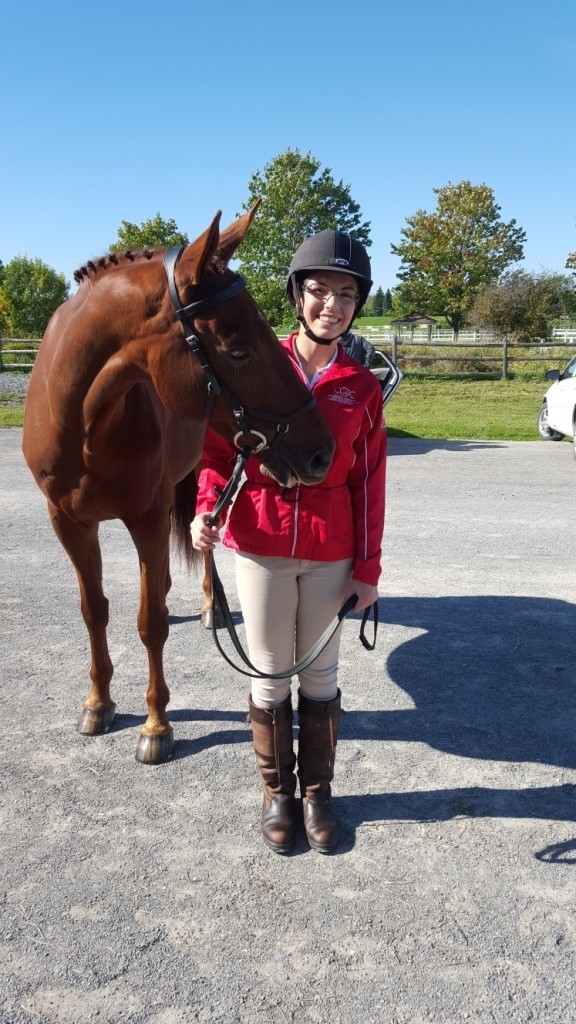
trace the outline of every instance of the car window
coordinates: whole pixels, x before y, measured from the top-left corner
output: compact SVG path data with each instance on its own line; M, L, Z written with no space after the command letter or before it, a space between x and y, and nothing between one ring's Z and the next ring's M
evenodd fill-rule
M574 357L566 367L562 373L560 379L566 379L576 377L576 357Z

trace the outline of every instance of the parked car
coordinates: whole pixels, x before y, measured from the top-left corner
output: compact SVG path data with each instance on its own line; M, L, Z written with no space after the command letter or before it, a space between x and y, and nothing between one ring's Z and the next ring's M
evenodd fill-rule
M546 373L545 378L554 382L545 394L538 414L537 423L538 432L541 439L558 441L566 437L572 437L574 455L576 459L576 357L573 357L563 371L551 370Z

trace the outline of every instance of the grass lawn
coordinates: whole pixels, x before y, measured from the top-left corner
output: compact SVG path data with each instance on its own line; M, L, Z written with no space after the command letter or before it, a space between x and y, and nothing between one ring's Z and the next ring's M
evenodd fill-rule
M0 428L7 427L21 427L23 419L23 411L21 407L14 408L5 401L4 401L8 396L0 395Z
M516 377L510 380L476 380L457 378L428 378L407 374L386 410L386 419L390 436L411 436L434 439L515 440L537 440L536 418L547 383L542 379ZM2 394L0 398L0 427L22 426L23 396Z
M437 439L516 440L537 440L536 419L543 395L547 389L547 382L540 379L482 380L439 378L423 378L407 374L385 412L389 436L410 436Z

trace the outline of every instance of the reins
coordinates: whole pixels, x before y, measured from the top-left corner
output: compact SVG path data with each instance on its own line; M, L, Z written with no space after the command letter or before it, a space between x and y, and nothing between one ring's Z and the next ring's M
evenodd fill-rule
M278 672L262 672L254 666L244 651L234 625L222 583L216 569L214 557L211 550L210 555L210 563L212 582L212 635L218 651L229 665L241 674L252 678L273 679L285 679L297 674L309 666L323 651L348 613L353 609L357 599L357 595L350 596L309 651L289 668ZM378 623L378 602L364 609L359 636L364 647L371 651L375 649ZM225 652L218 638L215 612L217 603L225 625L235 650L249 671L240 667ZM373 613L373 638L370 642L364 633L372 611Z

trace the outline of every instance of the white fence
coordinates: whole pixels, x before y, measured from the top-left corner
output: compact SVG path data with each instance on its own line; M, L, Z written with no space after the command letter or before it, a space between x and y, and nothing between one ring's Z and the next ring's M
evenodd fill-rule
M395 340L405 344L412 341L427 344L439 344L443 345L454 343L461 345L481 345L497 343L502 344L502 335L485 330L461 331L457 337L451 329L433 329L429 327L377 327L356 325L353 330L362 334L370 341L377 344L392 344ZM542 344L576 344L576 329L567 329L553 328L551 342L542 342Z

